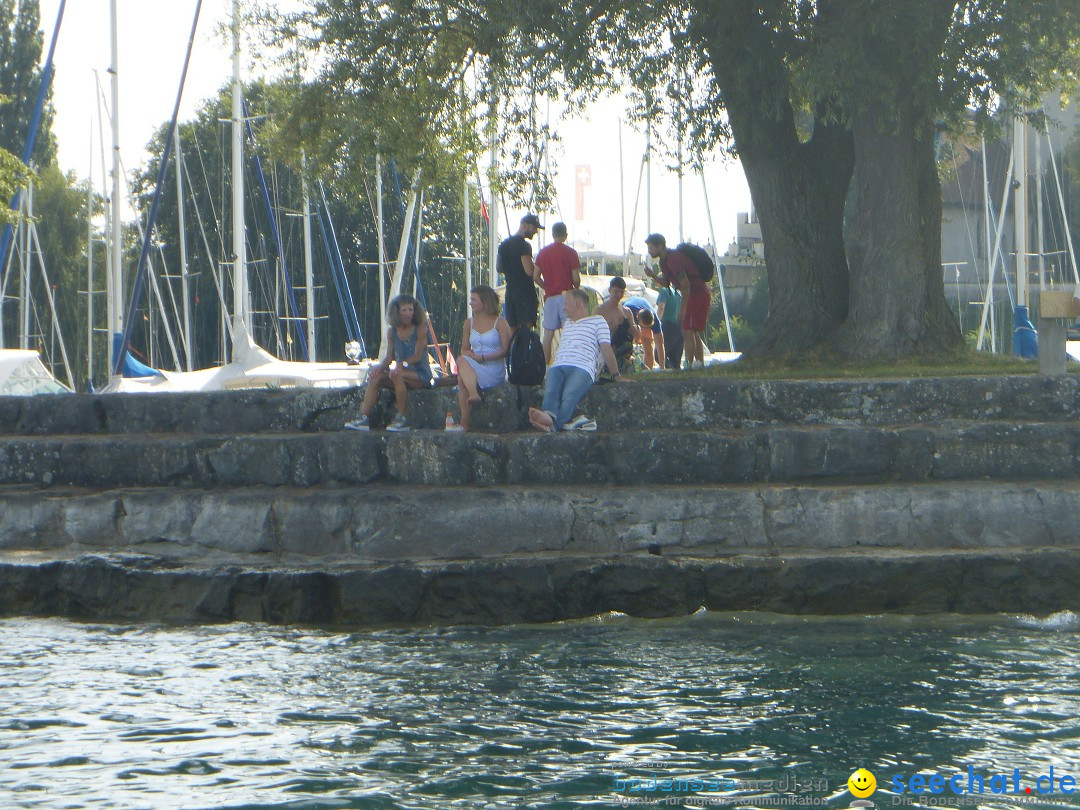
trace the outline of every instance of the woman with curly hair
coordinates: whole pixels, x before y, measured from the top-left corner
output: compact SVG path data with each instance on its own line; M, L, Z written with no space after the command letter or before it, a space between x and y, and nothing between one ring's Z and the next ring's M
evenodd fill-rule
M381 388L388 388L394 391L397 415L387 427L388 431L406 431L410 429L406 418L407 408L407 391L433 387L433 379L427 351L427 315L421 304L412 295L402 294L391 300L388 310L389 327L386 338L389 349L384 360L370 370L360 417L345 424L346 429L366 431L370 429L369 417L376 404Z

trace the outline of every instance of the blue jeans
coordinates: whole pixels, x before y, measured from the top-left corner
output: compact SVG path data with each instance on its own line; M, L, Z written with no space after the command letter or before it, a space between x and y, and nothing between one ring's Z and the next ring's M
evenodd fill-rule
M570 419L579 403L593 383L592 375L587 371L571 366L552 366L547 371L545 383L545 391L542 409L553 415L555 429L560 430Z

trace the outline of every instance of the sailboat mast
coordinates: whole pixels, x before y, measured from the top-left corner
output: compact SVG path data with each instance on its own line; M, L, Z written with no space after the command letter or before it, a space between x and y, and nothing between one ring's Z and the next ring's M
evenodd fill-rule
M468 178L466 176L463 180L464 250L465 279L466 283L466 293L473 287L472 268L471 236L470 195L470 187Z
M242 334L249 335L251 330L250 305L246 269L246 256L244 210L243 153L243 119L240 62L240 27L239 0L233 0L232 11L233 54L231 142L232 152L232 220L233 224L234 346Z
M110 277L112 281L107 306L108 327L112 335L111 358L113 368L119 355L123 331L123 309L121 304L124 294L122 261L121 216L121 190L119 128L118 38L117 17L117 0L110 0L111 60L110 75L112 108L111 125L112 130L111 207L112 242L111 247Z
M491 201L489 212L489 285L494 288L498 286L498 274L497 259L499 242L498 225L499 208L497 174L497 108L494 90L492 90L492 98L490 107L489 136L490 163L489 170L489 186Z
M186 245L186 233L183 197L183 178L180 133L178 125L174 133L175 141L175 150L174 155L175 161L180 261L181 265L181 287L183 322L183 340L185 359L185 367L188 372L193 371L193 359L192 354L193 336L190 306L189 274Z
M302 153L303 225L305 270L306 321L308 343L309 349L309 362L316 362L316 341L312 243L311 214L306 165L306 154Z
M651 166L652 118L650 117L646 123L646 150L645 155L646 177L646 233L652 234L651 211L651 179L652 181Z
M1014 221L1016 264L1017 305L1026 307L1028 303L1027 262L1027 164L1026 141L1026 120L1021 116L1017 115L1014 121L1014 153L1016 157L1016 165L1014 193Z
M1036 189L1036 240L1038 260L1039 291L1046 290L1046 260L1043 212L1043 178L1041 140L1036 136L1035 141L1035 156L1034 160Z
M383 178L381 152L376 153L376 221L378 246L377 251L379 291L380 301L380 348L379 355L380 359L384 358L388 349L385 339L388 327L387 311L388 303L386 292L386 267L384 245Z
M86 340L87 354L87 383L92 391L93 386L94 372L94 349L93 334L94 314L93 231L93 173L94 147L93 124L91 120L89 143L90 159L88 169L86 204L87 238L87 336Z
M24 249L20 290L20 348L24 350L29 349L30 330L32 303L30 287L31 281L31 229L33 218L33 177L28 180L24 203L25 217L23 222L24 234Z

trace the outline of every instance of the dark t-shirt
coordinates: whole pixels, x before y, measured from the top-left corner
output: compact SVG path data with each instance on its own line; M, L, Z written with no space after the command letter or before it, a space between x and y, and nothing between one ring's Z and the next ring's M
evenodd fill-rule
M532 247L526 239L519 235L513 235L499 244L497 255L497 271L503 275L508 287L520 289L525 288L532 288L534 283L532 279L525 271L521 261L522 256L532 256Z

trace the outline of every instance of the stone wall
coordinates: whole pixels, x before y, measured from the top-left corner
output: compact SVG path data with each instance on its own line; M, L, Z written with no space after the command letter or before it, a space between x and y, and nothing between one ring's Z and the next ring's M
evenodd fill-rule
M474 414L479 432L464 435L423 428L407 434L355 433L339 429L358 407L361 391L255 391L194 395L133 395L0 398L0 615L62 615L96 620L259 621L347 625L549 621L615 610L643 616L679 615L699 609L834 613L894 611L1046 612L1073 608L1080 536L1074 509L1080 468L1080 391L1074 378L1011 377L881 381L736 382L645 377L635 384L595 387L583 404L601 430L551 436L520 430L539 390L506 386L490 394ZM451 389L410 394L410 422L435 429L455 402ZM388 421L393 406L384 399L374 423Z

